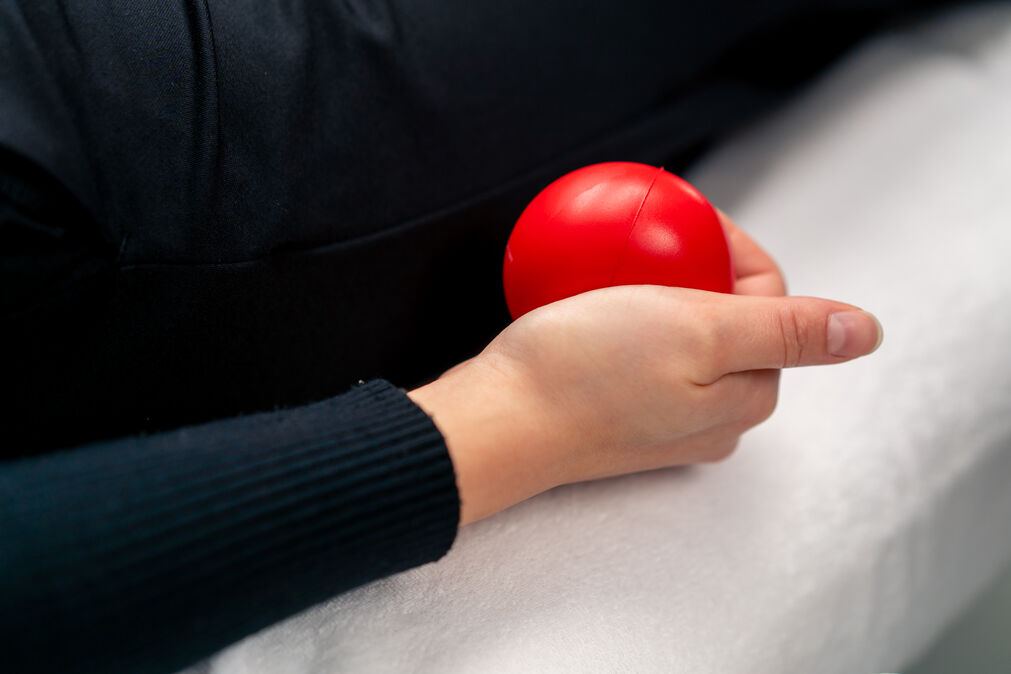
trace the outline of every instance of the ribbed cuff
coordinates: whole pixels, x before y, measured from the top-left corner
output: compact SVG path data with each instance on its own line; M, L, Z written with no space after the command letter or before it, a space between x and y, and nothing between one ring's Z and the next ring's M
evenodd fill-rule
M4 465L0 474L0 517L5 549L0 555L0 595L3 607L2 633L13 641L18 671L85 668L106 671L173 671L272 623L357 585L439 558L450 548L457 528L460 507L453 470L443 438L430 419L402 391L379 379L315 405L224 421L145 438L130 438Z

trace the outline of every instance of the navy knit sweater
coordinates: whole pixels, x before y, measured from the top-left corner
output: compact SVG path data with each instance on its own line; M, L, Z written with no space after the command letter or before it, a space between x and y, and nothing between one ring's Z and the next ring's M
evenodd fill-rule
M363 583L443 556L455 537L459 508L453 472L442 438L431 422L400 390L378 379L332 399L292 410L264 413L147 437L135 437L9 462L0 471L0 592L3 671L170 672L309 606Z

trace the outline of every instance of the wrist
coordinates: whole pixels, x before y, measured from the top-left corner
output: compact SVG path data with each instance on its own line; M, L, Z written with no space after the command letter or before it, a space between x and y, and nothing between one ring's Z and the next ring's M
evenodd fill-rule
M461 502L460 526L479 520L555 486L561 482L553 457L558 456L558 442L553 436L550 420L534 402L520 372L501 359L483 354L448 372L435 381L408 393L409 397L431 417L443 436L453 463Z

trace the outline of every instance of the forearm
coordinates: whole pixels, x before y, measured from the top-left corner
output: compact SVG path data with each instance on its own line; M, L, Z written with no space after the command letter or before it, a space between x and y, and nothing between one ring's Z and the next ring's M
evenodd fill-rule
M449 548L456 531L459 510L453 471L441 436L428 418L395 387L374 381L340 397L306 407L230 420L145 438L131 438L0 465L0 599L5 659L19 671L172 672L242 637L352 587L440 557Z

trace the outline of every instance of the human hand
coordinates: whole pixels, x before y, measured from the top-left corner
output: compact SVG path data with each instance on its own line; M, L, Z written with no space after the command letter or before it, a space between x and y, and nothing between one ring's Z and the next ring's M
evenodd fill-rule
M783 296L786 292L786 284L779 267L769 254L764 250L742 230L721 210L716 210L728 242L735 274L734 294L760 296Z
M774 262L724 216L738 275L734 295L655 286L623 286L592 291L531 311L509 326L478 356L409 395L432 416L446 438L456 472L462 502L461 523L474 521L559 484L663 467L723 459L733 451L742 432L769 417L776 404L779 368L837 363L874 351L881 337L876 319L852 306L824 299L777 297L784 285Z

